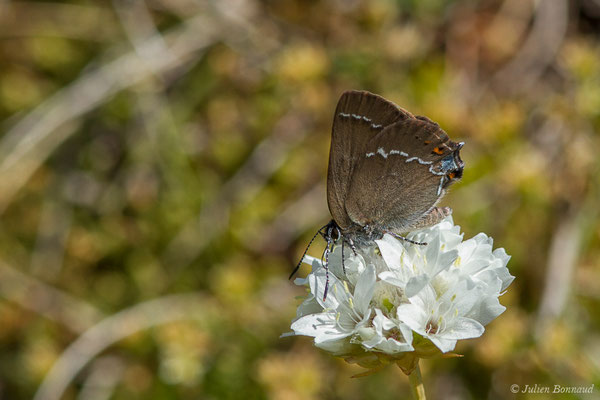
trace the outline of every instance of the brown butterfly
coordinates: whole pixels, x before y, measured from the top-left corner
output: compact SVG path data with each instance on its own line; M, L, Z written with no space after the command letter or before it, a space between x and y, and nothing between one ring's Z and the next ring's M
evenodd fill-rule
M327 268L328 256L337 240L342 238L342 246L347 242L356 253L356 246L363 245L388 233L413 244L426 245L406 238L400 234L416 229L434 225L451 213L451 209L435 207L450 185L462 177L464 165L459 153L464 144L453 142L438 124L425 117L414 115L380 96L364 91L348 91L341 96L334 115L327 181L327 196L329 209L333 219L318 231L310 244L319 233L326 239L327 245L323 255L325 268ZM298 270L299 264L290 277Z

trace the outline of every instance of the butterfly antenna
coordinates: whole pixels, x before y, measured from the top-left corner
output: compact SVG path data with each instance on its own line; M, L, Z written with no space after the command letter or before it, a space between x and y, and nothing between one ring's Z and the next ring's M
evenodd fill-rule
M331 227L327 232L327 244L324 253L325 261L323 265L325 269L326 277L326 281L324 290L323 301L325 301L328 293L329 283L329 274L328 261L330 250L333 246L333 241L331 235L332 231Z
M322 230L326 228L329 224L325 225L318 230L314 235L310 241L303 254L300 260L290 275L288 279L291 279L296 273L299 269L305 256L306 256L307 252L315 239L319 234L322 234Z

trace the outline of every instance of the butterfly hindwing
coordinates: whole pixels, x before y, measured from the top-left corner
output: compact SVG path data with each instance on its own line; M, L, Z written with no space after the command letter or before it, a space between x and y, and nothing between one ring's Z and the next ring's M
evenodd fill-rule
M389 126L370 139L356 163L351 179L350 187L345 202L345 209L349 218L354 224L397 232L404 232L422 218L439 200L445 192L445 188L454 180L461 177L463 163L457 155L461 145L451 141L446 134L438 125L423 117L417 117L397 122Z
M365 91L348 91L341 96L335 112L332 133L332 137L328 171L327 197L329 208L333 218L342 229L346 228L353 223L346 212L344 204L348 195L351 178L358 162L365 152L367 143L371 140L385 128L396 122L416 118L411 114L379 96Z

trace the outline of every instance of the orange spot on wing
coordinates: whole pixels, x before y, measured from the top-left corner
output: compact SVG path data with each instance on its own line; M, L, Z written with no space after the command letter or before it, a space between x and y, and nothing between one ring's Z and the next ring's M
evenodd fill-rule
M439 147L435 147L433 150L433 153L440 155L444 154L443 153L443 150Z
M427 145L431 144L431 141L429 140L427 140L423 142L425 143L423 144Z
M456 174L454 172L450 172L452 173L448 174L449 179L451 180L455 178Z

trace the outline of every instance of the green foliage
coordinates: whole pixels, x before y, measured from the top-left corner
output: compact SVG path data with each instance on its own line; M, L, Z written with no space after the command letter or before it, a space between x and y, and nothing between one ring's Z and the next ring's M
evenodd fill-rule
M304 338L283 338L303 292L286 279L314 232L329 219L324 193L331 122L336 101L345 89L366 89L379 93L407 109L438 121L453 139L464 140L465 177L444 200L468 237L484 231L513 256L508 266L516 280L502 299L509 309L488 327L482 338L459 344L463 358L425 362L422 366L426 389L432 398L509 398L511 384L552 386L600 386L599 354L600 226L598 222L600 125L600 47L597 11L591 1L569 4L568 13L547 11L563 2L442 0L364 1L314 1L174 2L6 2L0 15L0 342L0 376L2 399L32 399L54 364L83 333L109 318L133 312L130 322L103 333L107 345L89 356L58 398L165 399L408 399L408 382L399 370L390 368L370 377L350 379L362 370L321 354ZM522 55L527 43L543 38L535 28L561 25L563 17L570 27L557 43L537 42L536 59ZM170 309L141 314L138 304L183 293L199 294ZM127 327L138 327L124 337L110 336ZM317 240L309 254L320 255L324 245ZM573 399L576 395L558 394L552 399ZM536 25L537 18L558 19ZM187 309L183 317L163 322Z

